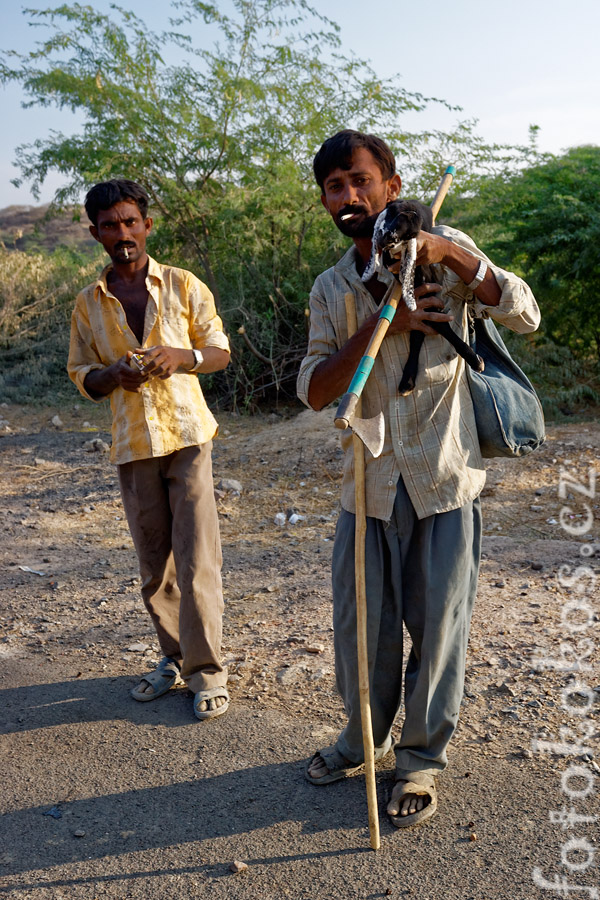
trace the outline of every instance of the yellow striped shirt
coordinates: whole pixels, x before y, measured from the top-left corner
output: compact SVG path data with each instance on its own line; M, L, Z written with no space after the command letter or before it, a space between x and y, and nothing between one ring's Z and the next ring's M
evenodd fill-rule
M210 290L190 272L161 264L150 258L146 283L148 297L141 345L129 326L122 304L111 292L106 281L110 265L77 296L72 316L68 369L69 376L87 399L102 402L86 393L84 382L88 372L113 364L129 350L162 346L190 349L214 347L229 351L229 345ZM109 394L112 413L112 462L120 464L144 458L164 456L184 447L206 443L215 435L218 426L206 403L197 375L189 373L177 373L164 380L152 376L138 394L118 387Z
M407 396L399 396L398 387L409 352L409 334L386 335L362 395L362 417L368 418L383 411L385 419L385 443L382 455L375 460L366 449L366 493L367 515L387 521L391 518L398 479L402 477L413 505L419 518L458 508L478 496L485 483L485 470L478 443L472 402L462 359L448 342L438 335L425 337L421 351L415 390ZM307 354L301 365L298 380L298 396L307 406L310 380L317 365L342 347L348 339L344 295L349 292L354 294L358 327L378 309L377 304L357 274L355 250L352 246L339 262L316 279L310 298L310 334ZM453 271L440 265L431 266L432 280L442 284L442 291L435 295L445 302L444 310L454 315L452 327L467 341L467 304L477 316L489 316L517 332L535 331L540 321L539 309L531 290L520 278L493 265L466 234L445 226L436 226L433 232L454 242L489 264L502 291L498 307L483 305ZM340 435L345 453L341 501L344 509L354 513L354 464L350 429ZM386 271L377 277L388 285L385 303L394 283L394 276Z

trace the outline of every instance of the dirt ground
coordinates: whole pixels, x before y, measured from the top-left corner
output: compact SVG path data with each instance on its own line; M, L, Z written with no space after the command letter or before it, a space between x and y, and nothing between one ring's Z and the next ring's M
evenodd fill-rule
M319 788L303 780L304 759L334 740L344 720L334 681L329 571L342 461L331 410L245 418L223 415L213 457L224 553L225 623L224 656L229 667L232 704L226 716L204 724L193 720L189 691L177 690L151 704L134 703L127 691L159 657L156 639L140 600L136 561L108 454L88 442L110 441L108 409L75 402L58 410L0 406L1 611L0 670L2 676L0 890L20 898L234 898L418 898L422 900L521 900L556 895L564 878L573 899L596 896L598 749L598 669L592 652L599 611L593 577L600 557L599 506L592 473L597 466L600 426L593 423L550 427L546 446L521 461L490 460L484 502L484 549L460 726L451 746L449 768L440 781L440 812L427 827L399 833L385 817L394 756L377 764L382 846L376 855L369 848L363 776ZM240 481L242 492L219 486L224 478ZM248 867L234 875L231 861L242 860ZM559 496L561 471L571 480ZM560 819L570 808L584 819ZM578 749L559 748L580 739Z

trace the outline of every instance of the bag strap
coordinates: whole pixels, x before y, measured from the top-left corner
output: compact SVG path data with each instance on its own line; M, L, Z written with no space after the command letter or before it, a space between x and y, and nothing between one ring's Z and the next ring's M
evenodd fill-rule
M469 335L470 343L474 350L485 359L491 355L508 370L510 370L526 385L539 401L534 387L524 372L513 359L503 341L494 321L489 317L477 317L469 312Z

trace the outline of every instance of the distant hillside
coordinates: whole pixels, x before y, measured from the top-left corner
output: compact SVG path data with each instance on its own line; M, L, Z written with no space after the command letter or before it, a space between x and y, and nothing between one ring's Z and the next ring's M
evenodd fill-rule
M9 249L18 249L24 251L43 251L50 252L61 245L80 250L97 246L88 229L89 223L83 209L67 211L48 217L49 205L37 206L23 206L13 205L0 210L0 241ZM74 220L74 215L80 215L80 221Z

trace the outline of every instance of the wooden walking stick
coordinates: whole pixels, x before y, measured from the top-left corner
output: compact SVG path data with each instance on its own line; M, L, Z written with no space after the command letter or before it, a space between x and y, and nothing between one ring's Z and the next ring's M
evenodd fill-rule
M437 191L431 206L433 221L434 224L439 211L451 184L456 170L453 165L448 166Z
M370 697L368 661L366 588L365 565L366 508L364 445L360 437L354 432L353 437L354 467L355 471L355 579L357 634L358 677L367 797L368 816L371 848L377 850L380 846L380 837L375 775L375 762ZM345 293L345 299L348 337L352 336L357 329L357 321L354 297L353 293ZM356 408L357 417L361 415L361 402L359 398Z
M398 300L392 306L388 303L383 309L370 343L347 392L338 408L335 423L338 428L353 427L353 444L355 479L355 581L357 636L358 678L370 838L371 849L380 849L380 835L375 774L375 761L370 696L367 633L367 610L365 556L366 521L365 461L363 440L353 426L361 419L361 394L383 339L395 312ZM434 222L450 185L455 171L453 166L448 166L432 204ZM354 294L346 293L344 298L349 339L357 329L357 320ZM345 400L347 417L340 409Z

